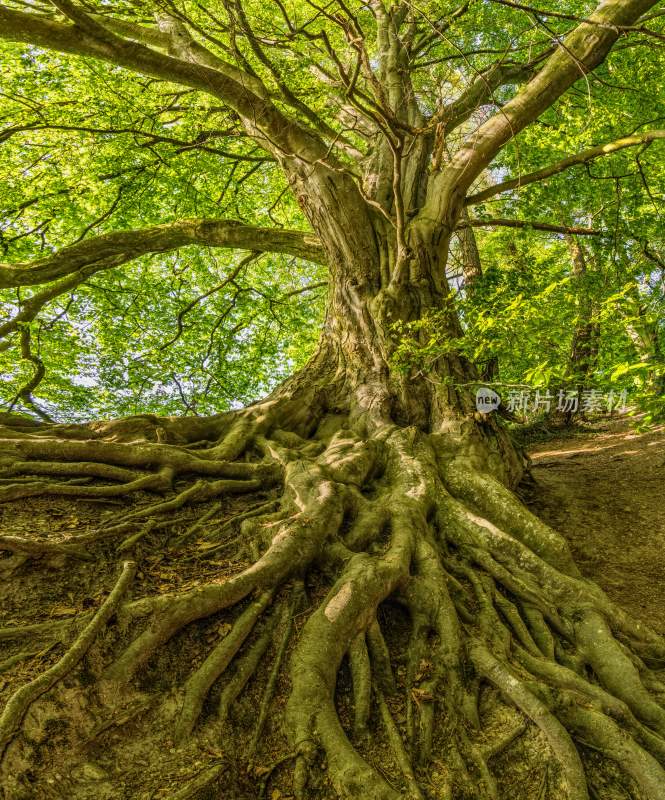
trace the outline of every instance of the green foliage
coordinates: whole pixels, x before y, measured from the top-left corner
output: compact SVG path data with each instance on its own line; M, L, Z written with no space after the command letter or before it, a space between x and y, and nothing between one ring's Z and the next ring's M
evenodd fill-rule
M7 76L0 99L0 116L25 127L3 143L0 166L1 244L11 261L31 260L88 236L198 216L239 218L248 224L306 226L286 187L282 172L245 138L233 135L238 125L229 112L214 105L214 99L91 61L67 57L33 47L19 47L0 43L0 54ZM38 406L60 420L150 412L211 414L256 399L304 362L314 347L323 312L325 272L319 267L269 253L244 268L234 283L204 298L183 319L183 332L176 340L178 314L193 301L224 281L241 258L232 252L191 246L174 254L144 257L116 270L100 272L72 293L56 298L30 327L34 352L43 360L48 372L37 393ZM0 403L9 404L32 374L33 364L17 359L15 347L0 352ZM39 288L0 291L0 304L8 317ZM194 146L201 134L231 129L229 138L207 137L204 147ZM224 158L224 151L251 160Z
M312 280L313 266L301 266L287 258L269 254L240 273L234 283L207 296L182 317L182 334L178 332L178 315L195 300L213 289L230 269L229 258L189 247L175 255L141 259L124 268L121 275L104 271L79 290L73 298L61 298L31 328L42 359L48 366L48 378L39 390L43 408L76 419L130 414L148 411L171 414L180 412L213 413L255 399L303 364L315 345L325 290ZM31 365L22 360L17 364L12 351L0 353L4 400L11 399L13 387L28 379ZM281 282L275 285L274 274L281 274ZM319 288L302 291L309 285Z
M3 262L27 262L94 235L195 217L234 218L252 226L309 228L279 166L247 135L236 114L213 95L88 58L64 55L37 46L0 42L3 82L0 103L0 243ZM574 332L589 315L601 331L593 378L594 386L628 388L652 420L664 411L664 238L662 222L665 170L662 142L628 149L494 197L468 210L475 217L543 221L594 228L602 234L583 240L589 269L584 280L572 275L569 247L562 237L533 229L476 231L483 273L471 290L462 288L451 300L466 334L455 341L441 335L446 308L397 329L396 368L427 370L437 358L456 350L482 366L498 359L498 383L546 386L567 381ZM325 269L284 256L265 255L242 268L235 281L217 289L239 264L240 254L192 246L173 254L155 254L100 273L46 305L29 328L33 353L47 371L34 396L38 405L60 420L134 413L211 413L257 398L308 359L323 320ZM373 86L360 71L353 31L362 31L368 65L377 67L377 21L371 5L360 0L317 10L304 0L158 3L112 0L87 7L125 22L153 25L153 12L175 7L202 43L261 79L276 104L304 124L337 129L349 147L334 150L340 162L355 174L363 171L351 148L370 154L375 143L348 116L349 95L339 91L332 51L356 81L366 107L372 108ZM621 37L608 58L505 146L471 192L543 167L591 146L663 125L665 51L657 38L634 32ZM448 104L495 62L520 64L548 48L594 8L595 2L559 0L554 17L483 0L429 0L409 8L423 42L409 66L418 105L425 115ZM35 363L20 357L18 335L0 343L0 402L7 408L34 372ZM452 154L474 127L520 90L508 80L447 136L446 149ZM0 290L3 320L11 317L41 289ZM250 22L256 41L238 32L242 14ZM647 22L662 37L663 15ZM36 13L55 14L50 4L35 3ZM451 270L460 266L458 249L453 246ZM235 25L225 23L232 7ZM301 105L286 102L289 91Z
M630 403L643 413L642 422L648 424L665 416L665 276L661 269L646 273L648 259L618 265L609 258L601 261L602 251L587 254L587 274L581 278L573 274L570 250L563 238L548 237L533 232L483 234L480 243L484 270L471 291L460 290L452 301L463 323L464 335L455 339L445 336L447 311L431 313L414 323L394 325L399 341L393 360L398 369L427 372L438 358L455 351L477 364L481 373L489 363L499 363L498 375L478 382L505 393L510 387L551 388L576 385L571 377L571 352L575 330L584 323L585 297L590 302L592 323L599 327L598 352L586 386L603 392L627 390Z

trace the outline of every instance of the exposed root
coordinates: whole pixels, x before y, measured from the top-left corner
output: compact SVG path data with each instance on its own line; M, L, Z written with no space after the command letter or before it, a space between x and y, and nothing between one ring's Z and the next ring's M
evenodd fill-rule
M586 707L578 702L576 697L563 693L559 696L560 702L560 714L563 721L578 738L580 742L598 750L618 763L625 772L630 775L643 793L646 800L662 800L665 774L659 762L638 745L612 720L598 710Z
M221 503L215 503L205 514L200 517L182 533L182 534L175 538L171 544L172 547L177 548L181 546L190 540L192 536L202 528L204 524L214 517L221 510Z
M270 645L279 616L279 606L277 606L263 630L256 640L243 656L238 660L234 674L225 687L220 696L218 716L221 722L226 722L232 705L256 671Z
M224 764L215 764L200 771L193 780L189 781L185 786L178 790L171 796L171 800L193 800L200 795L200 793L212 785L220 776L224 769Z
M217 544L200 547L195 557L203 559L224 552L235 546L238 556L245 551L253 555L254 560L258 559L259 539L265 538L265 529L283 521L286 515L282 510L272 513L251 513L239 515L238 522L242 518L239 534ZM221 530L206 538L220 539L223 534ZM224 526L227 531L234 520ZM261 504L262 507L269 507L274 504Z
M275 533L265 553L249 568L220 584L213 584L176 596L167 595L138 601L125 609L131 617L153 615L153 622L126 650L106 674L109 680L125 681L162 645L184 626L195 620L209 616L240 601L256 589L274 592L274 587L282 585L288 577L303 571L319 556L327 539L337 530L341 522L343 510L340 495L331 483L323 477L319 468L306 467L295 461L287 470L287 485L294 494L310 497L303 510L287 520Z
M370 711L372 682L370 662L364 632L362 632L354 640L349 649L349 661L351 670L354 699L354 734L358 739L366 734Z
M486 761L500 754L508 748L520 737L525 733L528 727L527 721L523 720L516 727L509 731L499 739L487 744L481 745L481 750Z
M130 483L140 478L141 474L136 471L103 463L87 462L79 462L61 463L50 461L12 461L9 466L3 467L0 471L0 476L34 475L61 476L84 476L116 481L123 483Z
M11 484L0 489L0 502L6 502L22 498L47 494L57 496L74 496L84 498L109 498L127 495L141 491L165 491L169 488L173 472L164 470L155 475L145 475L127 483L117 485L93 486L81 485L82 481L86 482L90 479L74 479L66 483L44 482L37 482L25 484Z
M173 498L130 513L118 524L172 511L190 502L203 502L221 495L256 491L266 485L274 485L281 478L281 470L275 464L227 461L224 456L236 457L247 447L249 438L241 438L231 449L224 444L194 451L168 444L110 442L91 438L82 441L64 436L60 438L24 433L20 428L12 432L11 438L0 439L2 475L18 475L73 476L68 482L42 481L15 482L0 487L0 502L47 494L99 499L122 497L140 491L164 493L170 491L176 477L183 475L199 475L201 479L181 491ZM92 479L119 481L110 485L80 485ZM141 471L157 467L157 472Z
M211 523L224 508L216 501L193 523L188 515L184 533L169 531L172 556L189 560L237 546L240 552L226 563L220 576L186 590L120 603L135 568L127 564L117 585L97 615L0 630L0 639L59 639L76 623L87 624L63 659L12 697L0 722L0 744L4 750L19 728L29 704L77 665L110 615L117 611L126 648L107 660L103 680L125 684L186 626L225 611L236 616L228 634L204 654L182 687L174 737L180 747L209 734L211 726L197 726L206 698L223 675L217 718L223 727L244 691L256 692L257 721L249 731L248 760L254 760L265 734L290 643L290 694L282 721L287 740L284 751L263 774L264 789L276 768L294 760L293 793L298 800L310 798L323 751L336 796L388 800L429 797L424 777L430 774L432 796L449 800L494 800L501 796L494 759L528 730L539 730L553 760L536 773L541 800L587 800L595 795L587 761L589 748L612 760L647 800L662 800L665 781L665 687L660 670L665 663L665 642L618 608L598 587L580 576L563 539L528 512L505 486L478 468L477 459L441 436L391 425L351 426L347 418L329 419L311 439L299 407L290 408L293 431L266 406L218 421L212 431L195 421L196 447L170 429L161 442L126 442L82 437L81 430L17 428L2 441L6 498L50 491L100 499L147 489L164 495L161 500L137 507L98 531L55 543L0 537L0 548L19 555L87 557L89 544L124 533L119 550L137 549L145 536L172 523L177 510L233 492L266 492L283 483L282 495L243 509L223 524ZM385 775L359 752L372 745L366 732L381 721L400 773ZM344 728L336 704L338 675L347 657L353 689L352 734ZM395 670L395 631L388 626L397 602L410 635L404 672ZM214 763L174 796L192 798L220 780L223 766ZM487 740L486 716L504 706L510 708L510 723ZM297 605L315 575L317 602L294 620ZM0 665L0 671L34 654L32 643ZM29 474L85 482L19 481ZM288 602L281 598L288 584L294 587ZM251 564L241 562L246 552L253 553ZM525 720L515 726L516 707ZM7 451L19 459L9 466Z
M302 593L302 586L295 586L288 605L284 605L282 618L279 623L282 632L275 658L269 677L262 695L256 724L250 745L250 753L252 757L257 748L265 726L288 644L293 628L293 615L298 595Z
M58 544L38 541L21 537L11 536L0 536L0 550L6 550L12 552L25 554L35 558L39 558L45 556L66 556L89 561L94 559L86 550L79 546L71 544Z
M413 800L423 800L423 795L416 780L411 762L396 726L387 704L380 689L375 689L376 697L380 712L381 718L385 728L387 736L399 767L402 773L408 790L402 795Z
M236 526L247 520L266 515L273 510L278 501L272 500L261 504L245 512L234 517L217 530L209 532L205 535L205 539L220 539L232 526ZM214 546L206 550L206 553L212 552L216 549ZM201 522L208 521L202 518Z
M136 701L131 703L116 715L106 718L94 727L87 738L88 743L92 742L99 737L111 729L125 725L148 709L153 705L153 698L140 698Z
M222 480L208 482L201 480L188 487L178 494L171 500L160 502L138 510L126 516L122 521L124 523L133 522L137 520L156 515L162 515L178 509L191 502L204 502L224 494L241 494L253 492L259 490L263 484L258 480Z
M58 638L71 627L87 617L87 615L81 615L65 619L50 620L43 622L30 625L16 626L11 626L0 628L0 641L13 640L27 638L40 638L46 635L51 638Z
M28 659L38 656L41 651L22 651L0 662L0 675L10 670L15 666Z
M566 729L541 701L519 680L514 676L481 644L472 644L468 651L478 672L493 684L541 729L559 762L564 778L569 800L588 800L588 792L586 779L580 757Z
M396 688L394 676L391 664L390 654L385 642L384 638L377 620L373 619L370 623L367 629L367 639L371 656L372 668L376 682L382 692L388 695L392 695L396 693Z
M153 519L149 519L139 530L122 541L117 548L117 552L120 553L130 550L136 546L138 542L153 531L156 526L156 521Z
M551 661L555 661L555 640L540 610L534 606L527 602L521 602L520 608L532 638L536 643L541 654Z
M188 680L183 689L183 697L182 706L175 732L175 742L183 742L191 733L200 713L206 696L212 685L222 674L238 652L259 618L272 599L272 593L266 592L249 605L237 620L232 629L210 654L203 663ZM226 706L233 698L233 688L230 695L224 698Z
M592 611L584 614L576 627L577 640L583 654L604 687L615 696L626 703L635 715L662 737L665 737L665 709L661 708L643 685L639 673L631 661L624 653L612 634L606 621L599 613Z
M290 753L278 759L266 767L262 768L261 772L262 776L257 795L259 799L265 797L268 783L274 772L282 765L295 759L297 754Z
M498 800L498 792L496 782L489 768L484 754L482 748L470 740L463 728L460 728L459 735L464 751L469 754L469 758L480 778L478 789L481 796L490 800Z

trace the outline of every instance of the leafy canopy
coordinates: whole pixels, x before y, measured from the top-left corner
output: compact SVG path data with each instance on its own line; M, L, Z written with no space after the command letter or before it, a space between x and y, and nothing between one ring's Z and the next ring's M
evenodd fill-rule
M503 148L469 193L491 193L470 205L483 273L472 294L461 288L456 301L467 334L462 342L439 341L434 318L425 345L412 346L407 331L397 360L421 364L453 345L481 363L497 355L503 382L560 380L566 371L582 291L590 296L601 334L597 371L599 382L623 381L644 389L662 364L664 252L662 206L665 183L661 141L646 141L595 157L535 182L493 194L491 186L534 172L591 147L664 127L665 103L661 79L665 58L663 11L655 11L620 37L609 57ZM237 250L203 243L136 255L120 265L94 272L46 301L32 320L21 321L20 312L56 282L0 290L3 321L18 320L0 343L1 401L4 407L66 419L144 412L206 414L251 401L303 364L314 347L323 320L327 275L322 263L260 246L258 239ZM0 245L7 264L26 264L107 233L136 230L192 218L235 220L254 227L306 232L310 228L278 163L247 131L237 112L210 92L104 61L32 42L0 40L3 82L0 98ZM260 80L274 105L323 137L343 168L358 177L378 144L372 122L386 81L379 68L378 10L376 2L318 4L310 1L114 2L75 5L117 35L158 37L164 18L181 23L208 52ZM498 0L388 4L410 46L409 69L419 108L424 115L465 98L445 143L448 158L468 134L515 95L564 35L593 11L594 3L565 0L544 8ZM541 221L593 230L584 240L590 270L584 284L571 280L571 261L565 235L537 229L494 227L492 220ZM62 24L70 3L0 3L2 8ZM655 335L654 352L646 359L633 331L645 323ZM454 242L448 271L454 286L463 285L461 248ZM495 81L497 64L506 72Z

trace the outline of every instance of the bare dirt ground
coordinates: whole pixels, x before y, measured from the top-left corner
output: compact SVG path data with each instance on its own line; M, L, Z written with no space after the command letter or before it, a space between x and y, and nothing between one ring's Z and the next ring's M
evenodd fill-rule
M609 595L633 615L644 620L660 633L665 634L665 425L645 433L637 433L626 418L596 422L584 430L556 436L550 440L531 445L528 450L533 463L534 486L523 487L523 495L533 512L566 536L570 543L575 559L584 575L598 582Z

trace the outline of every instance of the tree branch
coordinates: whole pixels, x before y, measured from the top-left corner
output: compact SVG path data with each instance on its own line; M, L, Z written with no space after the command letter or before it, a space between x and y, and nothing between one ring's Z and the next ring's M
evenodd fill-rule
M236 79L221 71L219 64L214 68L197 60L185 60L158 52L138 42L122 38L69 2L58 0L57 6L77 22L73 25L57 23L33 13L17 12L0 7L0 39L31 44L63 52L100 59L137 72L190 87L216 97L238 113L258 143L269 152L299 156L307 161L330 160L327 146L316 134L285 115L269 100L252 91L256 80L249 76Z
M522 83L533 75L537 65L546 57L547 52L525 64L498 62L488 69L478 75L464 92L450 104L443 107L437 115L443 121L446 132L450 132L467 121L480 106L491 101L494 94L499 87L512 83Z
M535 182L540 181L557 174L573 166L584 164L603 156L631 147L641 144L650 143L659 139L665 139L665 130L654 130L645 133L621 138L605 144L592 147L549 166L525 175L496 184L467 198L466 205L475 205L497 194Z
M143 229L107 233L64 248L51 256L33 262L13 265L0 263L0 288L35 285L55 280L91 267L96 271L115 267L148 253L166 252L191 244L265 252L284 253L321 264L325 263L323 250L316 236L310 233L249 226L235 220L188 219Z
M536 17L540 16L572 21L589 23L603 26L607 26L607 23L597 22L592 20L578 15L568 14L546 9L541 9L508 0L491 0L492 2L532 14ZM654 31L642 25L622 25L617 27L622 31L639 32L665 41L665 35L661 33Z
M258 163L270 163L276 160L262 152L260 156L233 152L228 150L211 146L205 143L216 139L237 138L246 135L239 132L228 130L201 130L192 140L186 140L141 129L137 127L100 127L78 124L63 124L35 121L16 125L5 128L0 132L0 144L17 135L33 131L51 130L56 131L66 131L96 134L124 135L128 134L145 139L139 146L144 147L151 147L157 144L167 144L176 148L176 154L197 150L226 158L231 160Z
M46 375L46 368L41 358L36 354L32 352L31 343L31 333L29 327L23 327L20 332L20 347L22 359L29 361L33 365L34 369L32 376L28 380L18 391L14 399L9 405L10 412L20 399L26 407L31 409L43 420L47 422L54 421L34 402L33 393Z
M573 235L602 236L603 231L583 227L569 226L564 226L541 222L525 220L506 219L502 218L486 219L469 218L460 220L457 226L457 230L469 227L494 227L498 226L516 228L528 228L557 233Z
M541 114L582 77L602 63L621 33L622 26L631 25L656 4L659 0L603 0L589 17L589 22L583 22L570 33L531 81L510 101L472 134L443 170L432 175L427 188L427 199L421 211L414 221L418 226L427 228L447 221L454 222L467 191L477 177L490 163L503 146Z

